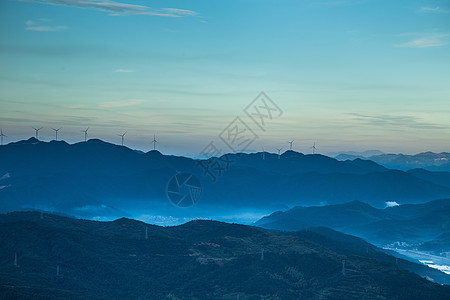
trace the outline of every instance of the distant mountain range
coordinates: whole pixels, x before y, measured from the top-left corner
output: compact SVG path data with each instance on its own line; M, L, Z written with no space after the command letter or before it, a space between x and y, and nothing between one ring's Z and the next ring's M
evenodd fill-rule
M419 299L448 299L450 287L429 281L449 282L449 276L436 270L401 259L397 259L360 239L323 228L312 228L307 231L289 233L277 232L249 226L201 220L174 227L159 227L124 218L111 222L101 222L82 220L35 212L16 212L0 216L0 298L5 299L233 299Z
M385 154L385 153L379 150L368 150L366 151L361 152L353 151L331 152L326 154L327 156L335 158L339 160L354 159L359 158L363 159L368 158L372 156L375 156Z
M406 249L421 249L435 252L436 255L445 255L444 251L450 255L450 199L443 199L422 204L410 205L403 205L381 209L377 209L367 204L357 201L344 204L316 207L296 207L284 212L276 212L258 221L256 225L266 228L281 230L301 230L311 227L323 226L361 237L372 243L382 246L389 245Z
M29 208L61 212L80 217L101 219L124 216L135 217L141 214L183 218L227 216L230 221L239 213L247 214L256 212L267 213L299 205L311 205L344 203L355 200L362 201L379 208L384 207L386 202L395 201L399 203L420 203L450 196L449 172L428 172L417 170L407 172L389 169L369 160L340 161L323 155L306 155L288 150L280 156L271 153L231 154L218 159L196 160L189 158L164 155L157 151L139 153L134 150L95 139L75 144L68 144L63 141L41 142L34 138L0 147L0 210L4 212L22 210ZM167 199L167 186L170 179L180 172L188 172L198 177L202 185L202 195L198 204L188 209L181 209L171 204ZM199 165L210 165L207 170ZM221 168L215 163L222 163Z
M390 169L396 169L406 171L419 168L431 171L441 171L450 172L450 153L445 152L441 153L426 152L414 155L394 154L386 154L382 153L374 154L376 150L373 151L368 151L360 153L356 152L330 153L329 156L334 157L338 160L342 161L360 159L368 159Z

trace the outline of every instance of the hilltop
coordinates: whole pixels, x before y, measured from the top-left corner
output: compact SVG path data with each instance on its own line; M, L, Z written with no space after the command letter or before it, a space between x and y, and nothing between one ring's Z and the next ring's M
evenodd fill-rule
M263 297L267 299L444 299L450 294L450 287L433 283L408 271L415 264L384 254L375 247L357 238L338 233L329 229L319 228L293 233L283 233L249 226L211 221L194 221L175 227L160 227L125 218L110 222L89 221L48 214L41 216L39 212L23 212L0 215L0 289L3 297L26 299L112 299L237 299L259 299ZM17 254L17 266L13 266L15 253ZM428 278L437 271L429 269Z

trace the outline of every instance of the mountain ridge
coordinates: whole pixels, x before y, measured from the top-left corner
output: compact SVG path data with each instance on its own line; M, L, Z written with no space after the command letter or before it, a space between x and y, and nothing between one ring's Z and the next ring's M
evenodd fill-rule
M360 160L342 162L322 155L307 155L289 150L281 155L265 153L241 154L232 154L206 160L197 160L180 156L165 155L154 150L141 154L129 148L94 139L70 145L63 141L43 142L32 138L0 147L0 206L3 212L30 208L61 212L82 217L97 218L136 217L136 211L146 211L155 215L195 218L209 216L212 209L219 207L228 215L237 210L270 212L299 205L336 204L358 199L380 208L390 201L401 203L419 203L450 196L450 187L440 178L446 175L433 173L429 176L420 176L414 173L391 170L370 161ZM167 184L172 177L181 172L186 172L198 177L202 185L202 196L196 205L188 210L180 210L167 200ZM201 168L199 164L209 165L208 169ZM222 164L222 169L213 169L218 164ZM209 172L216 172L214 179Z
M299 296L305 299L316 299L322 297L333 299L443 299L450 291L450 286L442 286L421 278L407 270L413 270L429 277L438 276L438 271L387 255L360 239L323 228L293 233L283 233L250 226L203 220L192 221L179 226L167 227L156 226L125 218L110 222L104 222L75 219L47 214L41 216L40 212L16 212L0 215L0 236L3 241L0 245L0 288L2 294L29 299L51 295L74 299L103 299L110 298L133 299L161 299L173 297L177 299L259 299L262 295L268 299L292 299ZM13 266L15 252L18 266ZM342 272L342 260L347 267Z

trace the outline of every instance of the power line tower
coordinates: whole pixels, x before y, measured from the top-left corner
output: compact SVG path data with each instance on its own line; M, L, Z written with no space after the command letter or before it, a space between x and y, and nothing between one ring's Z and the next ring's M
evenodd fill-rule
M342 260L342 275L345 276L346 274L346 260Z

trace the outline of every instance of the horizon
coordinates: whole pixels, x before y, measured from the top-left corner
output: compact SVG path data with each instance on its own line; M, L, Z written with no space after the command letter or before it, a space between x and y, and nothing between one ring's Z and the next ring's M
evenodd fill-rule
M87 141L82 140L73 142L68 141L61 139L56 140L54 139L44 140L40 138L37 139L40 142L48 143L53 142L64 142L70 145L92 141L97 140L113 145L125 147L131 150L146 153L157 150L156 151L164 155L175 156L180 156L189 158L194 159L201 159L200 153L189 155L190 154L177 153L163 152L164 149L160 149L159 150L157 146L156 149L151 149L145 150L129 147L125 142L123 146L119 143L110 141L108 141L97 137L87 138ZM334 158L334 157L329 155L338 154L344 154L353 152L357 153L361 153L374 151L378 151L383 152L375 155L410 155L412 156L427 153L442 154L446 154L450 152L443 152L423 151L415 153L388 153L378 149L367 149L360 151L351 150L351 149L340 151L333 151L325 153L320 153L320 151L315 153L310 153L293 148L294 149L282 149L281 154L291 151L305 155L322 155ZM266 148L263 150L261 149L260 151L251 149L247 149L242 152L227 152L221 153L218 157L229 154L256 154L265 152L266 153L277 155L277 149ZM36 136L31 136L28 138L19 140L11 141L2 145L6 146L10 144L27 141L31 139L36 139ZM309 152L313 152L312 151L311 147L308 148ZM365 158L369 159L370 155Z
M145 0L127 0L105 1L5 0L0 5L0 32L3 38L0 47L3 59L0 63L0 104L0 127L7 130L6 136L22 139L31 134L31 126L62 128L60 137L72 143L83 138L80 131L91 126L91 136L114 142L120 139L116 136L128 129L127 144L135 149L151 149L150 133L161 137L160 148L169 153L195 155L214 139L238 116L259 136L249 149L288 147L287 141L298 140L295 144L302 151L316 142L321 153L355 150L379 149L387 153L417 153L425 150L443 152L450 148L450 100L450 62L448 52L450 41L450 4L446 1L398 1L344 0L300 1L288 0L282 5L273 0L256 4L251 1L214 2L204 6L204 1L153 1L150 8ZM243 111L263 90L280 109L283 115L271 119L262 130ZM53 131L42 132L42 139L52 139Z

